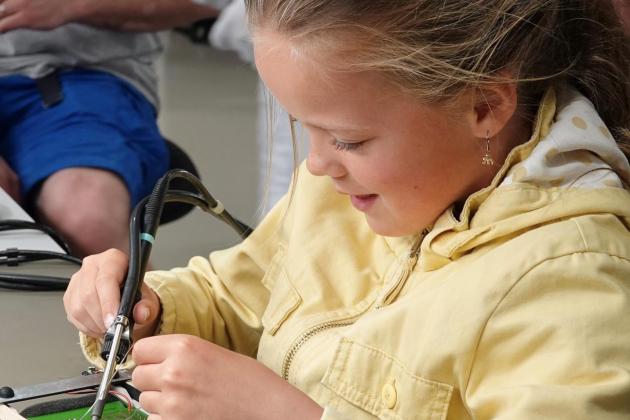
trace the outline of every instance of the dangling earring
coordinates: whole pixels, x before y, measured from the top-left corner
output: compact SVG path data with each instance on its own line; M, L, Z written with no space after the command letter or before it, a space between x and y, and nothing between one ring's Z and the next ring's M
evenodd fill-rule
M491 155L490 154L490 143L489 132L487 132L486 139L486 150L484 155L482 158L482 165L487 166L492 166L494 165L494 161Z

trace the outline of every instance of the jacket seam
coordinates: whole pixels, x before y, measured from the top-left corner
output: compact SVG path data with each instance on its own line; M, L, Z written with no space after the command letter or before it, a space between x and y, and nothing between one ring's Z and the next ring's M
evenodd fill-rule
M630 263L630 259L625 257L613 254L608 252L583 250L581 251L575 251L556 256L552 258L547 258L533 265L520 276L506 291L489 314L482 328L481 328L473 349L471 360L466 371L465 380L465 386L461 389L462 397L467 393L473 368L478 354L478 350L486 329L489 322L494 316L498 309L514 289L521 281L535 269L548 262L574 255L582 254L601 255L612 258L618 258L627 262ZM466 399L462 398L464 405L469 409Z
M589 247L585 236L583 230L581 226L575 218L571 218L573 219L570 219L576 226L577 229L583 242L583 243L585 250L589 250Z

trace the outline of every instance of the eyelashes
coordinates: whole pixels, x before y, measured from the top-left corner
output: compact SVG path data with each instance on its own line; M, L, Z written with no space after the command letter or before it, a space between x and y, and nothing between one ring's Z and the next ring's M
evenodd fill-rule
M364 141L358 142L354 142L350 143L341 141L342 140L335 139L334 141L334 145L337 151L352 151L357 149L362 146L363 142Z
M332 144L337 151L347 152L354 151L358 149L365 143L370 139L359 141L354 140L352 141L344 141L340 139L334 138L332 140ZM292 132L294 129L294 125L300 121L289 114L289 121L291 126ZM322 128L318 130L323 130Z

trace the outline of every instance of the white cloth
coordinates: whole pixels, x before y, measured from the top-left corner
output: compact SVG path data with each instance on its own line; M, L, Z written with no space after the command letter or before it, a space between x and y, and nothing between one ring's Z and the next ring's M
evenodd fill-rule
M244 62L253 63L253 52L250 34L248 29L245 5L242 0L234 0L226 6L221 8L221 12L211 30L209 36L209 41L211 45L218 49L235 51Z

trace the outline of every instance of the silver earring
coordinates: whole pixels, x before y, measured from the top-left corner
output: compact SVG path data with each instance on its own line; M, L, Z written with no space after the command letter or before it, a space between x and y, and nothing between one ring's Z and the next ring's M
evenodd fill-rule
M484 155L482 158L482 165L487 166L493 166L495 162L494 161L490 153L490 144L489 131L486 136L486 150Z

